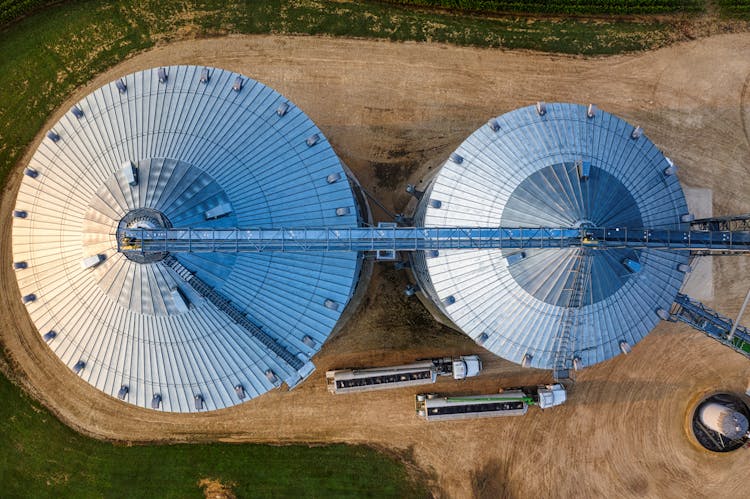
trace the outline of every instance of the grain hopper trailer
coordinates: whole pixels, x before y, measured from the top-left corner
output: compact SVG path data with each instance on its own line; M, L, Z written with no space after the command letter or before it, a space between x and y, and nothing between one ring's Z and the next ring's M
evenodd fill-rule
M451 376L457 380L477 376L482 368L481 359L476 355L467 355L453 358L447 357L423 360L405 365L372 368L331 370L326 373L327 386L329 391L334 394L360 392L373 390L395 388L435 383L440 376Z
M416 412L418 416L429 421L468 419L484 417L519 416L525 415L529 407L535 405L543 409L563 404L566 399L566 389L560 384L504 390L497 394L485 395L455 396L443 396L433 393L416 395Z

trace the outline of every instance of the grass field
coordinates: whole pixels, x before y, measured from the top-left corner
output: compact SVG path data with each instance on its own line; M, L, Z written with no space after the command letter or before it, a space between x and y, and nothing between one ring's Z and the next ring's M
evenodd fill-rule
M407 477L405 468L394 460L366 447L338 445L321 447L213 444L207 445L131 446L109 444L81 436L61 423L46 410L31 400L4 377L0 377L0 495L5 498L26 497L165 497L185 498L203 496L198 482L203 479L214 480L230 486L237 497L425 497L424 484L416 483Z

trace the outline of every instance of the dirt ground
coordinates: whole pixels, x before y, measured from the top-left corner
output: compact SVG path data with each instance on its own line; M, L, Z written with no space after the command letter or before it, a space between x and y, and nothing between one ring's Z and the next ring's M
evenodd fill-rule
M44 345L21 304L10 263L10 215L23 161L3 193L0 338L26 387L71 426L100 438L131 441L334 442L365 443L395 451L428 473L434 494L451 497L717 497L746 497L745 476L750 465L750 452L742 450L730 455L715 455L697 448L685 434L687 412L701 395L721 388L744 392L750 380L750 361L685 326L664 323L626 355L583 370L565 406L542 412L533 408L526 417L429 424L414 417L413 389L335 397L325 391L324 374L327 368L395 363L432 355L483 351L462 335L436 324L418 301L401 295L408 278L388 264L377 264L365 298L345 328L328 341L316 359L318 370L293 392L276 391L239 406L207 414L176 415L136 408L104 395L76 377ZM107 81L136 70L167 64L208 64L241 72L277 89L310 114L363 185L396 212L409 201L403 186L419 181L442 162L453 149L488 118L540 100L593 103L636 124L681 167L679 177L685 185L712 189L714 214L750 213L750 33L718 36L643 54L590 59L423 44L299 37L235 37L181 42L160 47L128 60L79 90L51 119L55 119L77 99ZM750 257L713 258L714 306L728 315L736 314L750 283ZM439 381L437 392L492 392L499 387L550 381L548 372L525 370L485 353L488 374L470 383ZM376 220L386 216L373 206Z

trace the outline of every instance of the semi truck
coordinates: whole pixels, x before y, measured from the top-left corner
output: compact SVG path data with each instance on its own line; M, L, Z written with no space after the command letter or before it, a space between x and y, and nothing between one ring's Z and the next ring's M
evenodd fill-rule
M433 393L415 395L416 415L428 421L467 419L485 417L522 416L526 414L529 407L535 405L543 409L563 404L566 400L566 391L562 384L552 384L503 390L496 394L486 395L452 396L443 396Z
M330 370L326 373L327 389L334 394L350 393L435 383L440 376L451 376L457 380L476 376L481 372L482 362L478 355L467 355L458 357L447 357L422 360L410 364L395 366L374 368Z

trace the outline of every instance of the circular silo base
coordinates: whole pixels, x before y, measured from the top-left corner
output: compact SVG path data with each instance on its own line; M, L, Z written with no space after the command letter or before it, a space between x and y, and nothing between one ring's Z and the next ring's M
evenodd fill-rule
M734 439L730 439L703 424L699 415L703 407L712 403L718 403L743 414L746 418L750 419L750 409L747 402L744 397L732 393L721 392L715 393L703 398L693 409L691 419L691 427L692 433L698 444L709 451L716 452L728 452L736 450L744 446L749 440L745 437Z

